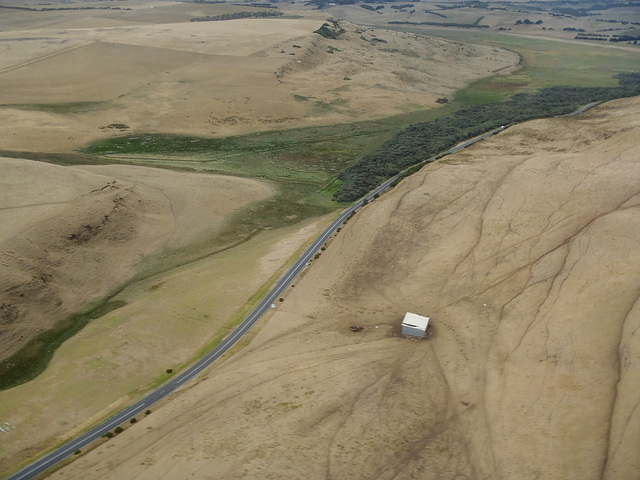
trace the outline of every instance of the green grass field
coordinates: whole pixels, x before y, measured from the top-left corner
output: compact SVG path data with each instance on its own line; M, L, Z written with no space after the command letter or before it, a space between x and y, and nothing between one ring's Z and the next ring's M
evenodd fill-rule
M598 45L594 46L493 34L488 34L486 40L477 35L475 40L479 43L488 43L515 51L521 56L521 68L517 73L507 76L496 76L485 80L481 80L457 93L456 99L469 104L487 103L502 100L511 95L522 91L531 92L545 87L560 86L592 87L601 86L609 87L617 85L615 75L621 72L634 72L640 70L640 52L627 51L614 48L605 48Z
M454 105L447 105L442 108L419 112L411 112L379 120L336 125L256 133L219 139L157 134L129 135L102 140L85 148L83 154L101 163L113 162L207 173L242 176L268 180L280 186L282 201L291 202L303 209L313 205L325 208L338 208L342 206L330 200L334 190L329 187L340 172L363 156L376 150L397 132L415 123L427 121L450 113L458 108Z

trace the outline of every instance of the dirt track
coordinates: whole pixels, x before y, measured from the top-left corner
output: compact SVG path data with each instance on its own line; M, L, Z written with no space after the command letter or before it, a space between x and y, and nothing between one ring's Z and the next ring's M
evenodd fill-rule
M303 280L298 283L249 347L212 371L200 383L119 436L52 476L65 479L168 478L493 478L633 478L639 467L640 419L637 412L638 328L640 321L636 303L640 290L636 241L640 232L640 171L638 167L639 99L612 102L578 117L528 122L424 169L363 210L345 227ZM399 323L406 310L433 316L434 334L427 342L399 337ZM366 327L359 334L348 331L352 323Z

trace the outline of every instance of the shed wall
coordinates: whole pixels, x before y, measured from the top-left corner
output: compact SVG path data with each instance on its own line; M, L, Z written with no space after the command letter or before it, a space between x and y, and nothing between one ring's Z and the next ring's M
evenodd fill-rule
M402 328L402 334L405 335L409 335L421 337L425 337L426 333L425 331L419 328L407 326L408 325L403 325Z

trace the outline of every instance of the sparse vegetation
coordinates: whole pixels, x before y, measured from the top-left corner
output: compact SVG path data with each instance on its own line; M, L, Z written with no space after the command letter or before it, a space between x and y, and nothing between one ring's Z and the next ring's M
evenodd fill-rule
M101 126L100 129L104 130L105 129L117 129L121 131L125 131L125 130L129 129L129 125L117 123L113 123L105 126Z
M260 229L295 223L308 216L329 211L338 205L330 200L344 180L334 181L339 172L344 169L364 155L369 153L400 129L410 123L426 123L421 112L415 114L411 121L409 115L400 119L392 126L392 120L384 119L373 122L317 128L304 133L299 130L281 130L277 134L269 132L264 134L236 137L239 142L226 149L209 149L206 141L192 137L188 140L199 146L194 151L186 142L178 141L182 150L176 150L172 140L180 137L160 139L160 136L153 136L160 141L155 146L159 149L150 153L146 148L147 135L141 132L134 136L142 138L138 144L139 150L135 151L135 141L132 142L132 153L127 153L125 148L118 147L114 150L91 154L94 162L123 162L148 165L185 170L244 175L251 177L266 179L280 191L277 197L261 205L255 205L235 217L222 236L215 240L207 241L202 251L206 254L225 244L226 240L234 238L241 242ZM486 85L490 85L500 95L510 95L527 89L527 95L541 86L530 81L531 63L528 58L523 61L523 75L516 77L504 77L487 81ZM140 132L143 127L135 115L130 115L122 109L118 111L114 108L113 114L92 124L93 135L99 134L103 137L115 134L120 126L127 126L123 123L108 123L114 121L130 123L135 132ZM312 97L293 96L296 102L309 102L293 104L300 111L316 108L330 110L336 106L330 102L333 98L329 95L325 96L317 94L313 89L300 87L299 91ZM436 116L446 111L450 113L459 108L463 102L468 102L468 106L476 102L460 97L454 97L454 93L433 89L443 95L450 96L450 103L438 105L439 110L429 115ZM452 12L452 22L473 22L479 15L469 15L469 3L464 1L465 12ZM591 82L593 78L589 73L596 68L593 63L585 58L584 73L576 81ZM203 135L224 135L226 131L221 121L217 121L208 131L197 131ZM336 54L332 60L336 57L348 58L346 54L337 55L338 50L333 47L325 48L320 47L316 51L322 58L326 58L325 51ZM291 48L298 54L297 59L303 60L303 67L308 68L312 63L289 42L285 46L289 52ZM314 41L324 46L332 43L345 49L343 37L336 40L323 41L319 36ZM356 69L350 69L348 74L359 80L366 80L365 76ZM385 36L391 45L378 45L378 51L388 46L399 46L393 37ZM338 86L346 86L351 77L344 77L345 83L337 76L333 85ZM178 372L184 365L179 360L169 359L169 363L173 364ZM163 367L156 364L156 374L166 380ZM351 10L358 11L365 18L377 17L356 7ZM612 75L614 68L602 68L602 75ZM554 52L543 54L554 60L562 57ZM495 101L497 97L486 96L477 102ZM176 88L176 99L170 99L176 103L182 99L177 97L183 92ZM360 91L362 81L352 87L354 92ZM472 35L481 35L481 33L469 30L462 33ZM486 72L502 66L497 64L488 66ZM110 129L102 132L97 131L98 124ZM188 121L180 126L180 131L187 131ZM125 145L118 139L111 142L111 145ZM122 366L118 370L119 375L128 374ZM57 106L51 112L58 113L65 109ZM480 91L479 85L477 84L467 90ZM192 124L195 125L193 110L189 112ZM444 22L450 19L444 18L426 17ZM293 60L283 52L284 62ZM167 131L166 127L161 126L153 131ZM274 22L260 21L261 27ZM360 111L353 102L354 115ZM294 120L289 123L273 124L282 127L288 124L293 124ZM199 44L201 38L187 41ZM420 168L419 164L410 170L407 174ZM213 12L202 8L203 15ZM104 435L108 438L113 436L112 431ZM110 387L110 395L118 391ZM371 40L371 44L382 43L377 40ZM508 35L504 35L505 41L511 41ZM131 337L127 334L119 338L126 339ZM509 22L513 22L517 17L511 16ZM259 93L253 96L253 101L257 100ZM405 55L401 49L394 52ZM374 48L368 48L367 52L374 52ZM360 43L359 48L366 50L362 46L366 44ZM440 17L447 17L438 13L433 13ZM167 374L173 373L172 369L168 369ZM393 12L388 4L387 11ZM126 84L124 91L130 91ZM290 92L285 100L292 97ZM539 40L531 40L533 45ZM185 91L192 86L184 86ZM41 101L49 101L43 96ZM408 108L420 108L416 105L412 106ZM61 157L59 161L69 161ZM141 389L133 393L139 395ZM212 317L217 316L210 310ZM193 88L197 88L196 79ZM319 251L325 251L324 245ZM246 294L240 301L246 300ZM67 373L72 369L67 369L63 371ZM130 140L134 135L127 135ZM198 245L194 252L203 245ZM378 6L375 11L384 7ZM366 32L367 37L371 38L370 34ZM157 111L161 111L159 103ZM279 47L273 51L280 51ZM349 110L348 106L342 110ZM534 20L538 17L529 17ZM163 70L160 76L165 75ZM165 83L164 76L161 81ZM186 252L184 258L190 253ZM165 140L164 145L159 145ZM320 21L314 28L320 25ZM205 321L196 320L201 323Z
M92 163L105 163L122 162L178 169L251 176L277 181L282 190L277 197L238 216L232 226L211 243L211 250L233 237L247 238L261 228L269 228L287 225L308 217L323 214L339 206L330 200L339 188L342 193L348 186L339 186L344 181L332 182L337 175L355 161L378 147L400 129L411 123L424 121L423 113L416 113L398 120L390 119L373 122L364 122L338 127L334 126L265 133L220 139L208 139L167 135L132 135L98 142L87 149ZM102 108L106 105L101 102L74 102L61 104L4 105L8 108L34 109L59 113L71 113ZM36 369L24 368L25 362L15 362L13 357L0 365L0 388L7 388L1 380L10 376L29 379L36 375L28 372L41 371L48 361ZM496 89L497 81L486 82L499 94L513 94L519 89L536 87L535 82L511 82L500 79L507 87ZM46 155L49 160L58 163L88 163L88 155L69 154L56 157ZM601 81L602 76L616 67L613 61L604 68L595 81L589 73L574 81L579 82ZM340 31L339 22L330 20L324 26L333 31ZM526 65L524 72L531 72L537 62L525 57ZM460 96L448 112L460 107L460 102L476 103ZM126 129L127 125L120 122L104 126L113 129ZM535 80L541 83L550 81L546 73ZM495 101L496 97L488 95L477 102ZM52 348L39 348L48 355L52 355L56 345ZM552 65L544 68L557 76L557 69ZM308 101L309 97L295 95L296 101ZM433 117L442 114L445 110L426 114ZM527 39L527 44L538 45L540 41ZM546 58L564 57L544 52ZM330 104L321 104L318 108L335 108ZM469 90L480 91L482 86L474 85ZM27 380L19 380L5 385L16 385ZM618 64L623 64L627 57L619 57ZM398 51L404 55L411 55L409 50ZM111 155L107 161L98 155ZM473 32L462 32L466 35L480 35ZM132 155L127 160L117 155ZM573 71L573 67L569 65L566 72ZM335 199L344 198L336 194ZM589 61L589 65L598 63Z

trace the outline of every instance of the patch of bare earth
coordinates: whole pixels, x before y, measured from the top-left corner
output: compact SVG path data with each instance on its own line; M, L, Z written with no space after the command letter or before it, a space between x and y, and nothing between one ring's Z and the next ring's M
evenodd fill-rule
M639 469L640 421L637 386L640 318L637 303L640 287L638 238L640 234L639 99L611 102L578 117L543 120L522 124L424 169L363 210L345 226L248 347L209 372L208 376L141 422L50 477L63 479L254 478L371 478L503 478L632 479ZM406 310L431 316L434 330L428 341L401 337L399 324ZM356 334L349 330L354 323L365 328Z

